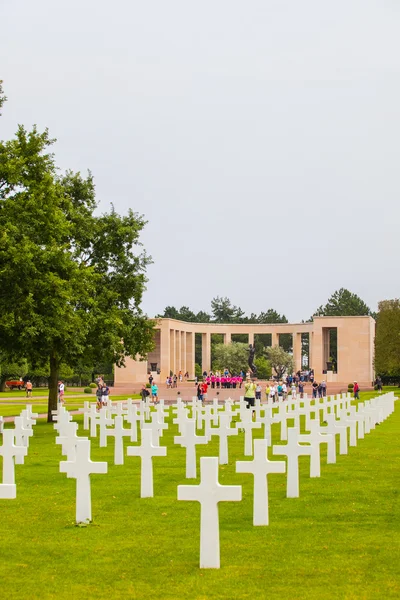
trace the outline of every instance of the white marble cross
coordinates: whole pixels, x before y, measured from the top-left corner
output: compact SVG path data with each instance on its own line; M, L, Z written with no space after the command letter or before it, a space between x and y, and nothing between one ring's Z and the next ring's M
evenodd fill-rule
M299 430L296 428L288 428L288 440L286 445L273 446L273 455L282 455L287 456L287 498L295 498L299 497L299 456L304 455L311 455L311 446L301 446L298 442Z
M0 434L3 433L4 427L4 421L3 416L0 415Z
M211 405L207 405L204 409L203 419L204 421L204 432L210 442L211 439L211 423L213 419L212 411L212 407Z
M241 486L227 486L219 484L218 479L218 459L213 457L201 457L200 461L201 481L199 485L178 485L178 500L196 501L200 502L201 507L200 526L200 568L220 568L220 546L218 504L221 501L241 501L242 497L242 490Z
M177 416L173 419L173 423L178 425L178 429L179 433L182 433L184 426L185 422L192 420L194 421L194 419L189 418L189 414L187 410L183 407L178 409Z
M137 436L137 423L139 422L141 427L144 420L144 416L138 412L137 406L133 405L130 408L128 405L128 415L126 416L126 420L131 426L131 435L130 442L137 442L138 437Z
M236 473L250 473L254 475L253 502L253 526L269 525L268 483L268 474L273 473L285 473L286 469L286 465L284 461L269 461L267 457L268 447L267 439L256 439L254 442L254 459L251 461L236 461Z
M14 421L14 425L15 429L14 430L16 445L21 446L29 447L29 439L33 434L33 430L26 427L24 427L24 421L22 417L15 417ZM24 464L24 455L15 455L15 464Z
M141 489L140 496L141 498L152 497L154 496L153 485L153 469L152 458L155 456L167 456L167 447L154 446L152 443L152 430L143 428L142 433L140 446L129 446L127 449L127 456L137 456L141 457Z
M321 434L319 428L319 424L315 421L310 421L310 434L300 434L297 441L304 443L309 443L311 447L310 462L310 477L320 477L320 445L324 443L329 444L329 443L334 444L335 438L330 434Z
M324 429L327 433L335 435L339 434L340 437L339 452L341 455L348 454L347 431L348 424L337 421L334 413L332 413L327 415L327 425Z
M107 425L113 426L114 422L114 419L108 417L108 411L106 407L102 407L98 413L99 417L99 432L100 430L99 439L99 447L107 447Z
M143 426L142 433L144 429L151 430L152 434L152 441L154 446L159 446L159 440L162 430L168 428L168 423L160 423L156 412L151 413L151 422L145 422Z
M280 437L281 441L287 441L287 428L288 430L287 423L287 417L288 419L287 410L287 404L281 403L279 406L278 413L274 415L274 423L280 423L281 425L281 430Z
M26 410L29 417L33 419L37 419L38 417L38 413L33 413L32 410L32 405L30 404L26 404Z
M100 418L98 412L97 414L97 409L96 405L92 405L90 408L90 437L97 437L97 425L99 422Z
M213 422L214 427L218 425L219 410L223 409L222 408L222 406L219 406L217 397L216 399L215 397L213 400L212 408Z
M76 456L76 447L79 442L79 440L83 439L87 440L89 438L77 436L77 432L78 428L78 423L74 422L68 422L63 425L62 432L56 439L56 444L61 444L62 448L62 454L67 456L67 461L74 461Z
M24 427L32 429L32 426L36 424L36 420L31 416L29 410L25 409L21 411L20 415L23 419Z
M196 463L196 444L207 444L209 439L205 436L196 436L196 425L194 421L187 421L184 426L184 430L181 436L174 436L174 443L186 448L186 478L196 478L197 474Z
M257 428L261 428L261 422L254 422L252 419L252 411L246 408L246 412L243 412L242 416L242 420L236 423L236 429L243 429L245 433L244 438L244 456L251 456L253 453L253 442L252 431Z
M124 465L123 441L123 437L131 437L131 430L125 429L123 426L123 415L117 415L114 420L115 424L115 428L106 428L106 437L114 437L114 465Z
M82 410L83 414L83 426L84 430L88 430L89 428L90 407L90 405L89 401L84 401L84 405Z
M72 420L72 417L64 406L58 406L60 407L56 411L52 411L54 423L54 428L61 436L61 429L64 423Z
M219 418L220 420L220 424L218 428L211 428L210 426L209 432L210 436L215 435L219 436L219 465L228 464L228 436L234 435L238 435L238 429L234 429L230 427L231 418L229 414L222 413Z
M349 429L349 446L353 447L357 445L357 420L355 417L355 407L349 407L354 410L354 412L350 410L350 415L348 409L342 409L340 412L340 422L343 422L348 425Z
M107 473L107 462L93 462L90 458L90 440L81 439L78 443L76 449L76 456L74 461L64 461L60 462L60 473L67 473L67 477L76 479L76 523L90 522L92 519L91 492L90 475L94 473Z
M0 456L2 456L3 462L3 470L2 483L0 486L0 498L8 499L12 499L16 498L15 471L15 465L14 461L17 456L27 456L27 448L24 446L14 444L15 431L12 429L5 429L3 432L3 442L1 447L0 445Z
M276 423L272 410L272 406L264 406L264 415L256 417L256 420L264 425L264 439L266 439L269 447L272 441L271 430L271 424Z

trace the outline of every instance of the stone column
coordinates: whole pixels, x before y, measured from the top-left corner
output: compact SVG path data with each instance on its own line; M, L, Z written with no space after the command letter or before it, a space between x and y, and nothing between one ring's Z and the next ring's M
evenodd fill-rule
M186 369L189 373L189 378L194 378L195 374L195 333L189 332L185 334L186 338Z
M314 330L312 336L312 362L310 366L314 370L315 378L318 382L323 379L323 340L322 327L314 321Z
M184 375L187 369L186 360L186 332L181 332L181 364L182 374Z
M224 344L226 345L231 343L231 334L232 333L228 332L224 334Z
M302 357L301 354L302 346L301 333L294 333L292 334L293 344L293 350L294 368L294 372L301 370L302 366L301 361Z
M161 382L164 382L167 376L169 376L170 370L170 343L171 345L170 336L170 332L169 327L164 327L162 326L160 330L160 374Z
M176 331L176 356L175 369L175 373L178 375L179 370L181 370L181 333L180 331Z
M249 333L248 336L248 344L254 345L254 333Z
M279 346L279 334L275 332L272 332L272 347Z
M175 365L176 353L175 349L176 345L175 343L176 339L175 330L171 329L170 332L170 362L168 376L170 375L170 371L175 372Z
M209 332L202 334L202 372L206 371L209 372L211 368L211 336Z
M309 332L309 349L308 364L309 368L312 368L313 366L313 333L311 332Z

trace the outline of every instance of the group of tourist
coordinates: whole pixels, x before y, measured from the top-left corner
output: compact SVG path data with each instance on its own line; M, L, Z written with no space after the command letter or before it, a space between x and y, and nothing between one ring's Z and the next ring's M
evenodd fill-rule
M108 402L110 390L108 386L100 375L95 380L97 387L96 391L97 405L98 410L103 406L106 406Z
M245 375L242 370L239 375L231 374L226 368L222 373L219 371L214 372L212 371L203 373L203 382L204 382L213 389L227 389L239 387L240 388L242 387L242 383Z

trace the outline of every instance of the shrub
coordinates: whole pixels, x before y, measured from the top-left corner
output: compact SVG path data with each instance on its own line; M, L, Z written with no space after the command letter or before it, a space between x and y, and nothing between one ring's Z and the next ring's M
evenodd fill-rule
M151 384L150 383L146 383L146 387L145 385L146 388L151 388Z
M354 384L353 383L349 383L351 384L348 384L348 392L352 392L354 388Z
M92 389L94 388L91 387L85 387L83 391L84 391L84 393L90 394L92 393Z
M93 388L97 388L98 387L96 383L93 382L89 384L89 387L95 389Z

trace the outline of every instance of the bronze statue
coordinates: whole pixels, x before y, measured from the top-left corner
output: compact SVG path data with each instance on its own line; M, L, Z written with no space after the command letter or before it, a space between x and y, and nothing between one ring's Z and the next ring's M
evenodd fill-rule
M257 368L255 364L254 363L255 351L255 347L251 344L249 344L249 353L248 364L252 372L253 376L256 376L257 374Z

